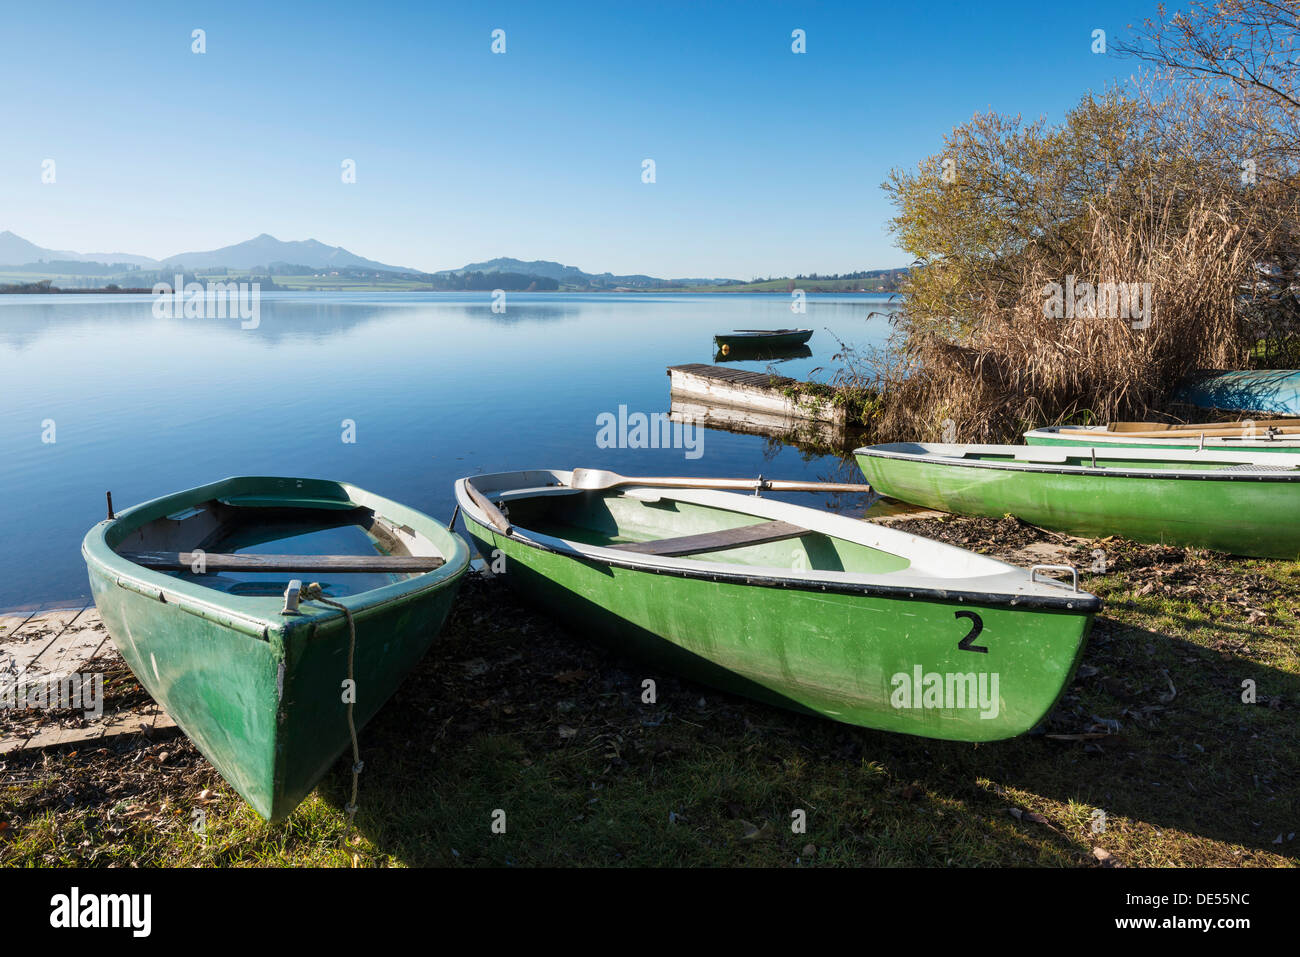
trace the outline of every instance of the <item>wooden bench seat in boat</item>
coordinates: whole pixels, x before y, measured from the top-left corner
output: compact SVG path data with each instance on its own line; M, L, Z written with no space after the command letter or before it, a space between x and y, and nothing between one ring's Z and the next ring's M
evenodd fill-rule
M714 532L660 539L645 542L623 543L609 547L619 550L665 557L678 557L768 543L800 537L810 533L808 529L784 521L774 520Z
M143 567L164 571L190 571L201 556L204 572L323 572L422 573L438 568L445 563L443 558L435 556L244 554L174 552L120 552L121 557Z

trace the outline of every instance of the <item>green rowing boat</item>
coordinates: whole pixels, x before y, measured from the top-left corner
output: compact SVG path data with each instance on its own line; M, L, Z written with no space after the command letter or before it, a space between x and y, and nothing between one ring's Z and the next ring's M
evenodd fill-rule
M778 329L774 330L739 330L714 336L715 343L719 351L726 355L733 351L741 352L792 349L808 342L814 331L810 329Z
M1056 565L1027 570L894 529L780 501L706 489L639 485L578 489L571 471L535 470L476 476L458 481L455 494L468 531L484 558L521 594L585 634L716 687L780 706L866 727L950 740L979 741L1009 738L1032 729L1052 708L1080 661L1098 598L1043 576Z
M1242 555L1290 559L1300 557L1300 456L1213 450L1177 450L899 443L857 449L855 455L864 474L876 492L910 503L962 514L998 517L1009 513L1041 527L1092 537L1118 535L1138 541L1206 548Z
M1059 426L1043 427L1024 433L1025 444L1041 446L1070 446L1180 450L1193 450L1197 449L1300 454L1300 434L1262 427L1233 429L1207 424L1202 432L1186 430L1170 430L1157 434L1130 435L1123 431L1114 431L1105 426ZM1239 434L1226 434L1235 431Z
M359 728L382 706L439 632L470 559L465 541L422 513L348 484L314 479L237 477L155 499L95 525L82 542L93 595L111 637L137 678L230 784L262 817L275 822L289 815L350 743L344 681L349 675L350 628L343 606L355 624L353 721ZM319 583L328 605L300 580Z

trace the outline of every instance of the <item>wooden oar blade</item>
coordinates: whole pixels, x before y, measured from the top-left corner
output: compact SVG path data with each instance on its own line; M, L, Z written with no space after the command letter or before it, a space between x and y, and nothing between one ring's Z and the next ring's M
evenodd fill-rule
M571 474L570 487L575 489L596 490L607 489L628 481L625 477L606 470L582 468L574 468Z

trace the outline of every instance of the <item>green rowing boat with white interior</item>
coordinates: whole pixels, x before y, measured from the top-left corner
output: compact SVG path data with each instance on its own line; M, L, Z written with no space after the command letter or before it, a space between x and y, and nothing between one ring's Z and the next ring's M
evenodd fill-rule
M871 728L968 742L1009 738L1032 729L1052 708L1079 663L1099 598L1050 577L1073 569L1050 566L1025 569L884 526L776 500L703 488L657 487L653 478L642 484L586 483L567 470L531 470L475 476L456 482L456 496L467 530L490 566L525 597L568 623L575 632L715 686L787 708Z
M857 449L855 455L866 478L878 493L913 504L962 514L995 517L1011 514L1042 527L1090 537L1121 536L1138 541L1205 548L1243 555L1290 559L1300 557L1300 455L1212 450L1156 450L1144 448L1019 446L897 443Z
M92 527L82 543L92 591L110 636L137 678L237 792L262 816L275 822L289 815L350 743L349 718L359 728L379 709L437 636L470 561L467 543L427 515L349 484L315 479L241 476L161 497L126 510ZM351 716L343 696L348 676L356 683Z

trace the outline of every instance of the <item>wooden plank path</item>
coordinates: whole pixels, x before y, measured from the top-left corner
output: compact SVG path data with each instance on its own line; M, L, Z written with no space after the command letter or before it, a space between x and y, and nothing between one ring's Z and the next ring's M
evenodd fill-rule
M827 423L842 431L847 425L847 410L828 401L800 400L785 393L788 389L806 384L791 378L772 374L698 363L669 366L666 372L670 379L670 399L690 399L706 405L751 410L784 419L795 419Z
M96 610L89 604L79 609L0 616L0 680L5 683L54 684L66 676L81 672L91 660L121 661ZM106 710L100 718L87 719L81 727L65 727L52 720L41 709L28 712L33 718L18 729L0 733L0 754L64 744L85 744L126 734L165 732L175 728L175 724L161 707L151 701L145 705L119 712Z

